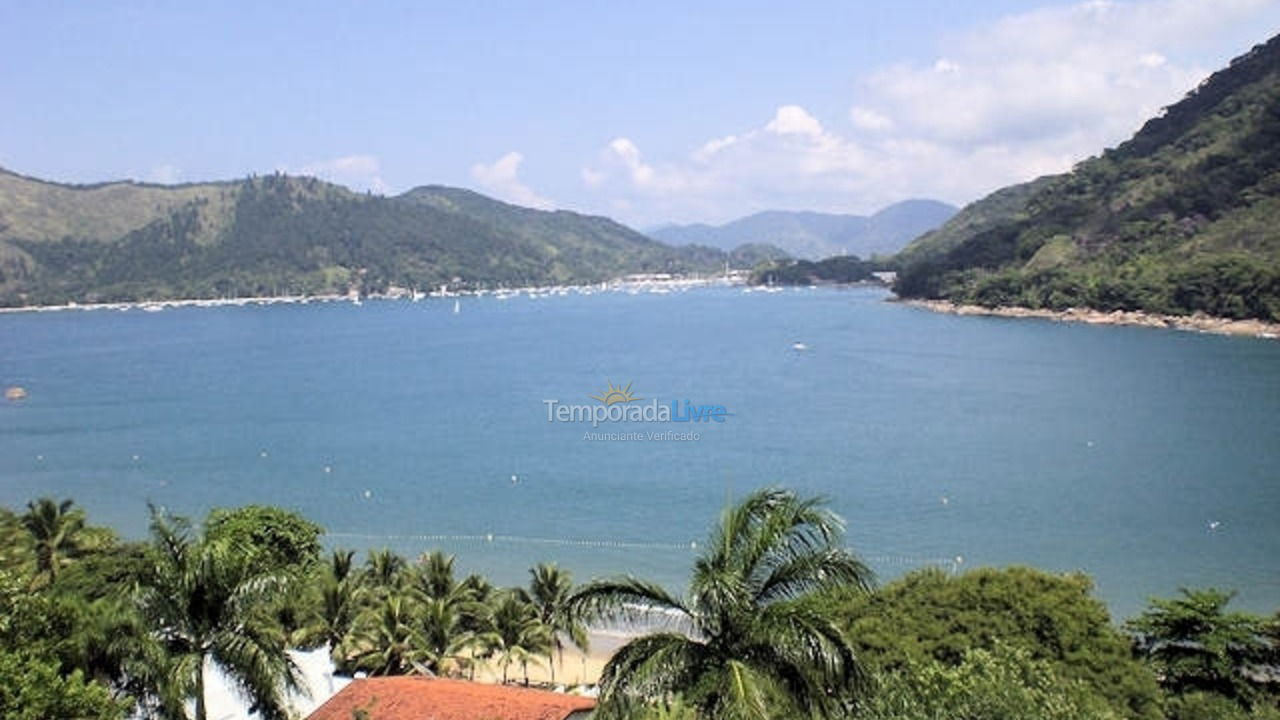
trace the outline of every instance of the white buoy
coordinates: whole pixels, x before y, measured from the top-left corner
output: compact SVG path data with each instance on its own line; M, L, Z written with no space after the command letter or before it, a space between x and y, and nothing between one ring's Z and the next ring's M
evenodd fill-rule
M368 499L372 497L372 493L371 490L367 489L363 491L363 498Z
M331 473L331 466L326 465L323 469L323 472L327 474L327 473Z
M132 460L136 462L137 461L141 458L140 457L138 454L134 454L133 456L132 454Z
M260 457L263 458L269 457L267 451L263 450L260 453Z
M1209 522L1208 526L1209 530L1213 531L1218 529L1220 527L1221 523L1217 520Z

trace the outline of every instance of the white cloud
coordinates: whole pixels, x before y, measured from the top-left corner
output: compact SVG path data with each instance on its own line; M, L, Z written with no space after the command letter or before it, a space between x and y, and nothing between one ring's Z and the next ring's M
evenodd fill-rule
M1206 69L1170 60L1161 50L1167 46L1185 44L1195 35L1225 29L1258 4L1254 1L1211 3L1182 0L1153 0L1130 4L1095 2L1046 8L1004 18L991 26L954 39L945 57L928 66L899 65L877 70L863 80L864 107L897 119L901 131L971 149L990 143L1009 143L1035 152L1080 133L1072 154L1082 156L1123 139L1162 106L1175 101L1206 75Z
M866 72L857 83L845 123L822 120L800 105L783 105L757 127L707 139L681 159L646 159L637 143L626 137L613 140L582 173L584 182L615 208L625 199L635 221L721 220L773 206L865 212L906 197L933 197L958 203L968 202L1001 186L1068 169L1075 163L1127 138L1147 119L1197 85L1210 71L1186 57L1197 48L1215 47L1232 38L1273 0L1142 0L1124 3L1097 0L1021 12L945 39L930 63L888 65Z
M870 169L865 151L858 144L829 131L805 108L795 105L777 107L773 117L758 127L708 140L681 162L659 164L648 161L636 142L626 137L616 138L600 151L595 163L581 170L585 185L608 196L609 207L614 210L651 209L655 219L728 219L722 207L736 195L767 195L778 201L825 193L854 191Z
M713 139L706 142L695 154L695 158L704 161L721 150L731 146L740 140L737 136L732 134L722 137Z
M863 107L855 106L850 109L850 120L855 127L861 130L874 131L887 130L893 126L893 120L882 113Z
M934 72L940 74L952 74L960 72L960 66L956 63L945 58L941 58L934 62L933 68Z
M766 125L766 130L779 135L795 135L820 136L824 133L820 122L801 107L796 105L787 105L777 108L774 119Z
M518 172L524 156L520 153L513 151L507 153L489 165L478 163L471 168L471 177L486 190L501 199L522 206L543 209L550 209L554 206L550 200L538 194L520 180Z
M609 150L626 169L634 184L641 187L654 185L655 173L653 168L643 162L639 149L629 138L619 137L609 143Z
M1155 68L1165 64L1168 59L1159 53L1152 52L1142 55L1139 59L1139 64L1151 68Z
M182 174L179 168L171 164L161 164L151 168L146 179L150 182L169 185L178 183Z
M380 161L376 156L365 154L355 154L322 160L313 161L295 169L280 168L289 173L315 177L359 191L366 190L385 195L390 193L390 188L381 175Z
M604 173L588 168L581 168L581 176L584 184L592 188L597 187L603 183L606 178Z
M689 191L694 178L688 170L680 168L657 168L646 162L638 145L628 137L616 137L599 153L597 165L581 169L584 178L594 183L594 187L604 187L619 178L629 187L641 194L662 195ZM703 147L716 145L714 140Z

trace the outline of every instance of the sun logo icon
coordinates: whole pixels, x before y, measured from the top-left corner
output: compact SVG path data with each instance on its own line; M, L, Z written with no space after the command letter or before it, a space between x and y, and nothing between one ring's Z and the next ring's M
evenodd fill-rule
M631 390L632 383L628 383L625 387L616 387L609 381L607 391L591 397L609 406L620 403L628 403L639 399L632 395Z

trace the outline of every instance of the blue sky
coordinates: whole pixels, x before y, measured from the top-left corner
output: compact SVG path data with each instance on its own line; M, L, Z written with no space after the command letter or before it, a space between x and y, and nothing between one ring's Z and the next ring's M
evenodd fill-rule
M1122 139L1214 69L1280 30L1280 0L1135 0L1131 2L758 2L212 3L0 2L0 166L25 174L71 183L126 178L164 182L225 179L278 170L317 175L362 190L397 193L429 182L465 186L517 203L606 214L635 225L728 219L771 207L865 213L906 197L933 197L962 204L1006 184L1057 171Z

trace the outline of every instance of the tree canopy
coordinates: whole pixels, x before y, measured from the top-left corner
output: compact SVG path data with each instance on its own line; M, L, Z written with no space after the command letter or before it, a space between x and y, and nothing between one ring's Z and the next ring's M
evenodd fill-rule
M1022 566L1003 569L977 569L954 576L933 568L910 573L869 596L854 595L840 603L840 612L850 638L864 659L885 673L934 661L957 668L972 650L996 651L1001 645L1048 664L1067 681L1078 681L1129 717L1153 718L1159 716L1159 693L1152 672L1131 657L1128 639L1111 625L1106 607L1092 595L1092 583L1084 574L1056 575Z

